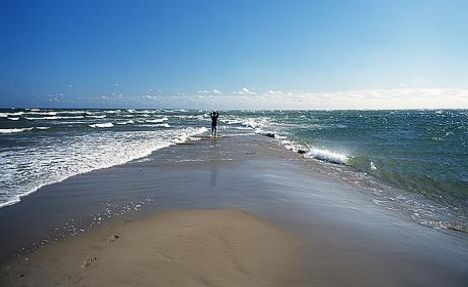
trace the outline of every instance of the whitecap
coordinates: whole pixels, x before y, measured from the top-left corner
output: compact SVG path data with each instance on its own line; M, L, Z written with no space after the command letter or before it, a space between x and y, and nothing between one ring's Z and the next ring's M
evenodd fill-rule
M24 114L24 112L16 112L14 113L0 113L0 117L7 118L5 117L11 116L16 117L14 116L19 116Z
M25 131L30 131L34 128L32 127L28 128L20 128L4 129L0 129L0 134L17 133Z
M160 124L154 125L157 127L161 127L170 128L171 126L167 123L163 123L165 124Z
M66 119L82 119L85 117L83 116L48 116L44 117L24 117L28 120L49 120Z
M133 120L130 120L122 122L118 122L115 124L120 125L132 124L135 122Z
M154 119L146 120L147 123L163 123L163 122L168 120L168 118L166 117L159 119Z
M89 125L89 127L96 128L110 128L114 126L111 122L107 122L109 123L103 123L93 124Z
M31 111L26 114L36 115L40 115L53 116L57 115L57 112L45 112L35 111Z
M188 128L177 130L169 129L163 130L109 133L103 133L99 136L93 135L79 135L71 137L57 138L52 139L39 150L37 148L27 149L15 157L15 161L7 162L0 170L0 179L5 180L5 175L9 175L14 183L24 181L21 186L17 185L7 185L6 197L0 198L0 207L16 203L23 197L46 185L62 181L71 176L126 163L130 161L148 156L156 150L188 140L208 130L204 127L200 128ZM24 164L29 167L26 174L16 172L18 163ZM33 166L40 166L44 169L30 168ZM57 157L63 160L56 161Z
M346 164L349 158L345 155L330 151L326 149L320 149L314 148L309 151L305 156L307 157L332 163L341 164Z
M151 127L149 128L158 127L163 127L168 128L172 127L167 123L164 123L162 124L139 124L135 126L140 127Z
M14 121L18 121L19 119L19 117L10 117L7 119Z

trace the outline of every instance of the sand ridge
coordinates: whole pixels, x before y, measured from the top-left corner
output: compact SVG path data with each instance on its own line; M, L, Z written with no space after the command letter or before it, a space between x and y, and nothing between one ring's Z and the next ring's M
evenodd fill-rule
M11 265L3 281L9 286L286 286L294 281L294 274L298 267L297 253L298 243L292 236L272 225L246 212L236 209L212 209L210 210L192 210L165 212L145 219L141 219L123 224L116 224L103 227L76 238L65 240L54 245L48 246L27 261L22 260Z

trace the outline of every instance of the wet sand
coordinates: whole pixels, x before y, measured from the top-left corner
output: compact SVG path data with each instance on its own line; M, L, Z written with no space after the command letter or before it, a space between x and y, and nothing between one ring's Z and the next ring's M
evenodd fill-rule
M195 210L163 213L144 219L99 228L79 238L62 241L53 246L47 246L25 263L20 260L11 264L4 280L5 286L286 286L294 279L293 275L297 269L296 254L296 242L291 236L268 223L242 211L233 209L220 209L216 210Z
M204 139L158 151L147 158L120 166L73 177L63 182L46 187L23 199L21 203L0 210L0 238L0 255L6 267L13 251L20 247L26 247L19 260L26 263L25 259L36 255L26 255L33 244L54 247L56 239L72 237L78 242L97 229L128 220L150 217L156 213L194 209L218 209L231 208L243 210L273 224L301 241L300 251L295 260L299 259L301 274L289 274L297 280L282 286L464 286L468 279L468 236L462 233L435 230L416 224L405 214L376 205L368 195L339 178L324 174L317 165L283 149L269 137L245 135L227 135L216 140ZM47 237L47 243L40 239Z

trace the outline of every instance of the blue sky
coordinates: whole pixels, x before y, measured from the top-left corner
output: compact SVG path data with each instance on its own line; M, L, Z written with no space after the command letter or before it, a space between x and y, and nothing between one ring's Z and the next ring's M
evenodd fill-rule
M205 1L201 0L133 1L42 1L0 0L0 107L135 107L214 108L221 105L225 108L328 108L369 108L468 107L468 1L439 0L311 1ZM451 97L451 102L446 101L447 90Z

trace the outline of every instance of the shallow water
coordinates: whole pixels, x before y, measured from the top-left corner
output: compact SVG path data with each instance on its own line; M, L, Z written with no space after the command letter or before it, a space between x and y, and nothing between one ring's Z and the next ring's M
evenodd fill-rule
M324 172L336 175L358 185L375 197L375 203L391 209L404 209L419 223L437 228L467 229L468 191L468 110L442 110L438 111L232 111L220 113L220 132L227 131L243 133L269 133L288 150L304 152L304 157L316 162ZM116 165L144 157L161 148L184 141L190 137L205 132L210 123L207 111L135 110L0 110L0 206L16 203L23 196L45 185L60 181L70 176Z
M360 286L408 286L433 284L447 286L462 286L466 276L466 234L449 231L442 232L424 227L414 223L398 211L388 210L374 204L371 197L360 192L358 188L340 179L318 172L322 167L309 160L303 160L299 154L287 151L273 139L248 132L238 134L235 129L230 132L225 130L219 139L203 138L156 151L149 156L122 165L100 170L69 178L63 182L47 186L24 198L20 203L0 209L0 263L3 255L6 260L14 247L26 247L18 252L24 260L40 246L52 243L61 238L79 235L100 225L115 220L123 222L162 211L201 208L238 208L249 211L297 235L304 243L304 252L300 254L306 269L306 282L317 282L322 286L344 286L351 280Z

